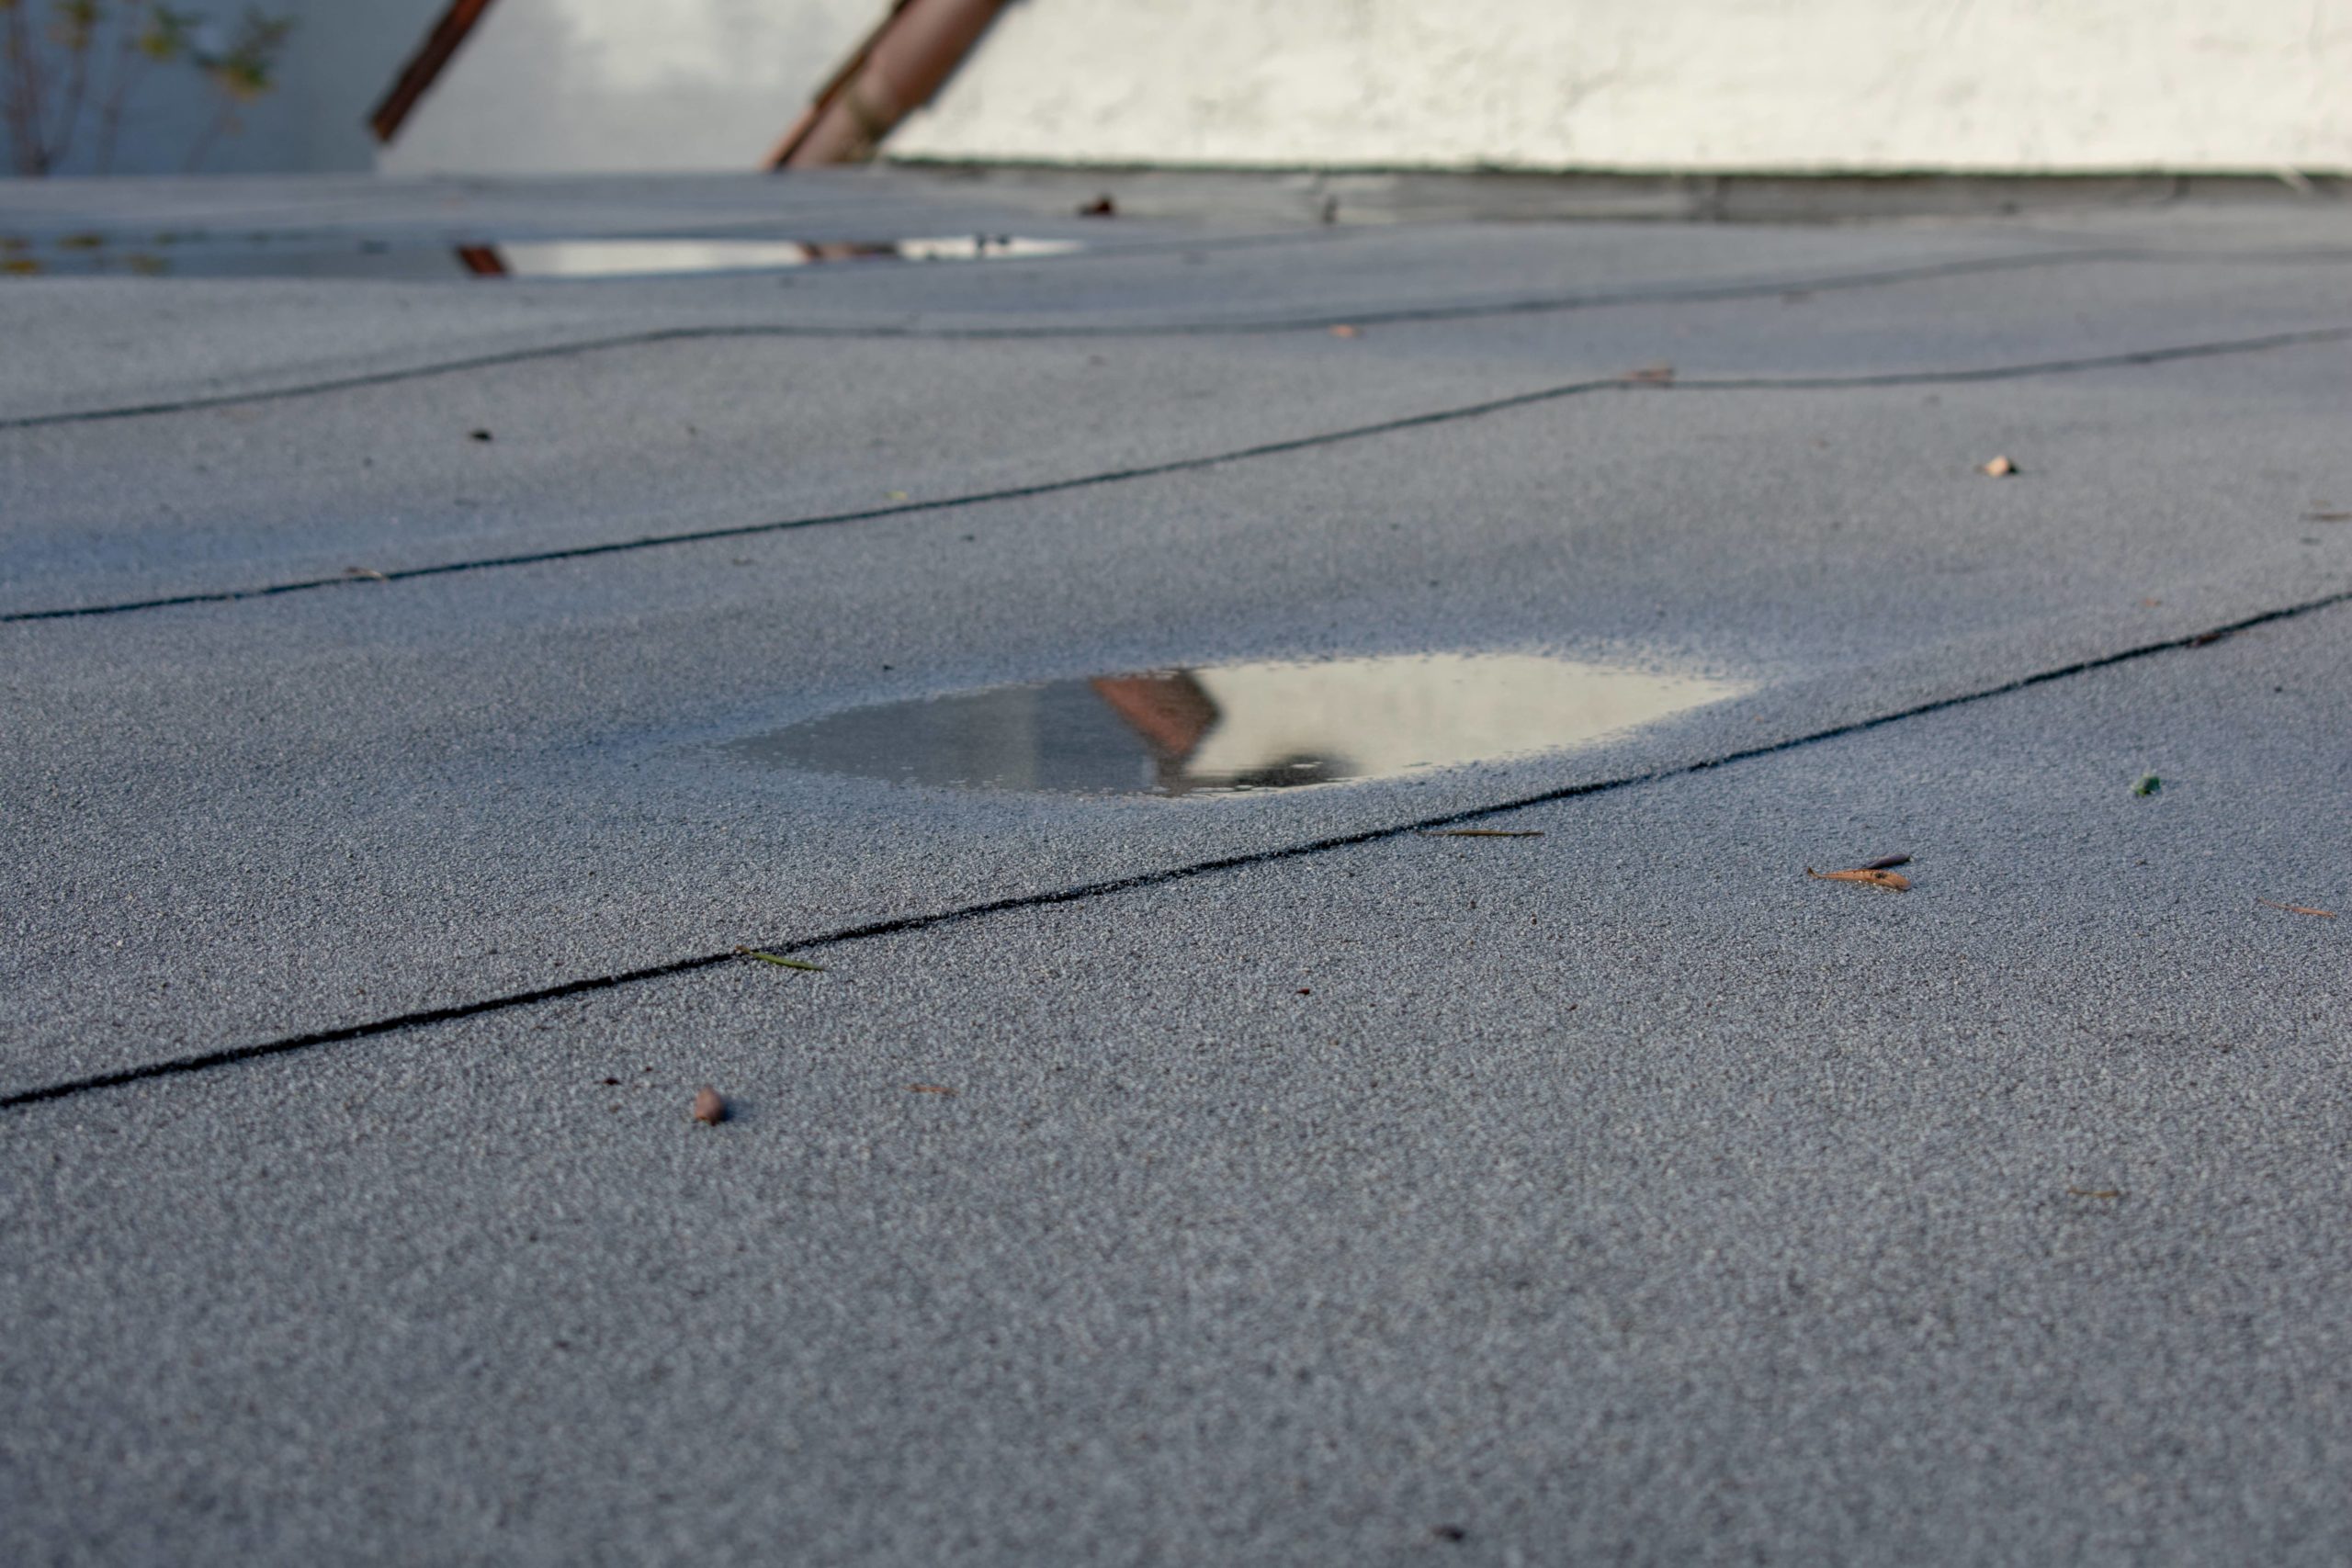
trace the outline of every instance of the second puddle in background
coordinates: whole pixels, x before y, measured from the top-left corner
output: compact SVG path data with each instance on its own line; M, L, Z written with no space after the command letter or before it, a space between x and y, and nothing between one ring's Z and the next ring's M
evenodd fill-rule
M732 238L594 238L469 243L254 236L245 238L159 235L148 239L89 234L38 242L0 237L0 276L81 276L335 277L417 280L446 278L583 279L764 272L837 263L916 263L1027 259L1065 254L1083 248L1077 241L1001 235L937 236L872 242L807 242Z

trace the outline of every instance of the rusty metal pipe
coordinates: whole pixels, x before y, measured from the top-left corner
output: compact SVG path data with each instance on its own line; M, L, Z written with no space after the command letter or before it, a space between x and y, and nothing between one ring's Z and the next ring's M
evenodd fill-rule
M772 153L770 168L797 168L864 161L905 116L929 101L993 21L1005 0L902 0Z

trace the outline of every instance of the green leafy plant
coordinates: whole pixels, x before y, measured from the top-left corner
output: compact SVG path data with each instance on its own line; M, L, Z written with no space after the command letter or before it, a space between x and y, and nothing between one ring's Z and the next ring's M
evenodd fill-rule
M220 133L239 130L238 111L266 96L277 85L276 65L294 26L292 17L272 17L249 7L241 18L225 51L198 53L193 58L219 97L219 110L191 147L187 166L193 170Z
M42 17L32 0L0 0L0 124L8 137L11 166L18 175L43 176L62 165L85 130L96 135L93 169L105 174L112 167L128 104L133 92L155 69L180 65L198 72L215 97L215 110L189 145L186 167L196 168L221 135L241 130L240 112L276 88L278 64L294 26L293 18L248 8L219 48L207 48L206 15L152 0L51 0Z

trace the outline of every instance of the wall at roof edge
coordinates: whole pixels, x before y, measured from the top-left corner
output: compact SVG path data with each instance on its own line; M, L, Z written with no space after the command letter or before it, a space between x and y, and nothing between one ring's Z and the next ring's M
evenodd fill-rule
M1401 0L1018 0L935 105L900 128L889 148L899 158L1059 163L1803 173L1923 171L2032 174L2164 171L2352 173L2352 6L2338 0L2241 0L2229 7L2172 0L1504 0L1474 9Z
M891 141L894 157L1084 164L1804 173L2352 170L2352 5L2343 0L2243 0L2230 8L2161 0L1498 0L1476 10L1401 0L1014 0L962 73ZM243 113L244 130L218 142L203 167L219 171L381 169L401 174L751 168L888 0L501 0L393 147L377 154L361 121L442 6L442 0L265 0L300 18L278 92ZM118 172L174 173L211 109L192 73L160 71L135 98ZM88 138L62 173L89 172Z

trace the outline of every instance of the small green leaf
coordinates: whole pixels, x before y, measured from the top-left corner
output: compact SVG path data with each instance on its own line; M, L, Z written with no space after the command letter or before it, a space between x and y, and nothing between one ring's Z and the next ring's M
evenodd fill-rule
M154 4L149 7L146 23L137 39L137 48L152 61L168 62L178 58L189 51L194 29L201 18L199 13L181 11L162 4Z
M742 954L774 965L805 971L824 972L826 966L814 963L779 955L758 950L739 947L736 951Z
M2141 777L2132 787L2132 793L2137 796L2151 796L2156 795L2163 785L2158 776L2148 774Z

